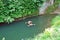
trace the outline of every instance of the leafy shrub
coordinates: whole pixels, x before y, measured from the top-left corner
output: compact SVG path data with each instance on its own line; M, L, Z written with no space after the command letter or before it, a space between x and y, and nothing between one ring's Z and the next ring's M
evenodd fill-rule
M20 18L20 17L29 16L29 15L37 15L37 14L33 14L38 9L39 6L41 6L41 5L45 0L0 0L0 16L1 18L0 19L2 20L0 22L4 22L4 21L7 22L6 20L4 20L6 17L9 17L13 19L15 18ZM8 21L8 22L10 22Z

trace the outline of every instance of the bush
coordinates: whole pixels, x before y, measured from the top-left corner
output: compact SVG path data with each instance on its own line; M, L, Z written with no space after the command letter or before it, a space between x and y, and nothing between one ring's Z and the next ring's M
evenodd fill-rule
M36 11L37 11L39 6L41 6L41 4L46 0L0 0L0 22L10 22L11 21L9 20L14 21L11 19L18 18L31 15L38 15L36 14L32 14ZM11 18L7 21L7 16L9 19L9 17Z

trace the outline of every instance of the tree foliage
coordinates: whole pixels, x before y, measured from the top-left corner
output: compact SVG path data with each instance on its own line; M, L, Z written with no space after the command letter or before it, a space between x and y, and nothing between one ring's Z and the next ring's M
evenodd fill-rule
M20 18L20 17L24 17L24 16L32 15L38 9L39 6L41 6L41 4L44 2L44 0L0 0L0 22L7 22L7 19L9 23L11 19L13 22L14 18ZM7 17L9 17L7 18ZM9 18L9 19L8 19ZM12 20L13 19L13 20Z

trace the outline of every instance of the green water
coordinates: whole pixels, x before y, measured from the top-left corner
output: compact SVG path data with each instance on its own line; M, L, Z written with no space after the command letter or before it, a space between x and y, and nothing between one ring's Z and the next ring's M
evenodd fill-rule
M49 24L48 19L52 20L50 19L54 18L55 15L44 15L46 16L41 16L29 18L26 19L21 21L10 23L12 24L8 24L0 25L0 40L2 40L2 39L4 36L6 40L22 40L22 39L26 40L30 38L33 38L37 35L44 31L44 29L48 27L49 26L50 26L50 22ZM29 27L24 23L29 20L32 20L34 24L37 24L35 26ZM47 25L48 23L49 25Z

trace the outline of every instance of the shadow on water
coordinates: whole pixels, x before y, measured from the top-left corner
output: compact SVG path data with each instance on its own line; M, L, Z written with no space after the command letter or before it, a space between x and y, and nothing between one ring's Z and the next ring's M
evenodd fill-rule
M57 15L45 15L43 16L39 16L25 19L25 20L20 21L11 23L12 24L6 24L0 25L0 40L1 40L3 36L4 38L5 36L6 40L18 40L25 39L23 40L27 39L26 40L29 38L35 38L33 37L43 32L45 28L49 27L50 25L50 20L56 16ZM34 24L37 24L35 26L29 27L24 23L29 20L32 20Z

